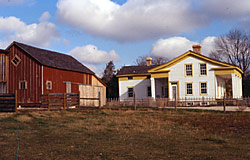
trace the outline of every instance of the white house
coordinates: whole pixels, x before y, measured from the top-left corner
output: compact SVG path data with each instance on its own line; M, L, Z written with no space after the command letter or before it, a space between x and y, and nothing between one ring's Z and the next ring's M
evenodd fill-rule
M120 100L131 99L133 98L133 94L136 93L136 98L139 99L164 97L173 100L180 98L198 98L207 97L216 99L220 99L224 96L235 98L242 98L242 75L243 71L238 67L230 64L212 59L201 54L201 45L193 45L193 51L189 51L166 63L161 65L152 65L152 59L147 57L147 66L125 66L121 68L117 75L118 79Z

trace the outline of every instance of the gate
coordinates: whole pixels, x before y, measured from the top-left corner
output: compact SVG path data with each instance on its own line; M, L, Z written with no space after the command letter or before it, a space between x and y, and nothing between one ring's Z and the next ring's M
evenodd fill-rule
M88 106L95 107L102 107L105 103L104 91L104 87L100 86L83 85L79 85L80 97L80 106L85 106L90 107Z

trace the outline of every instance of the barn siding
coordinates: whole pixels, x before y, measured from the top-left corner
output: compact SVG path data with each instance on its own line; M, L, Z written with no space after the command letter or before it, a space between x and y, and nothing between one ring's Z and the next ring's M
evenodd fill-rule
M28 55L19 48L14 45L12 45L9 50L10 50L9 57L10 62L9 63L9 80L8 87L9 93L15 93L16 89L17 90L18 96L18 103L26 103L24 104L31 103L40 103L41 87L41 65ZM17 67L12 64L11 62L15 55L17 55L21 60L21 61ZM20 81L23 80L27 81L27 89L23 90L19 89L19 81Z
M65 93L66 91L66 82L76 83L92 85L92 75L78 72L63 70L53 68L49 67L43 66L43 92L44 94L51 93ZM73 93L77 93L79 92L79 88L77 84L71 84L71 92ZM52 81L52 90L47 90L46 87L46 82L48 81Z
M8 66L7 68L8 64L8 56L5 54L0 53L0 68L1 66L0 71L0 82L7 82L8 80Z

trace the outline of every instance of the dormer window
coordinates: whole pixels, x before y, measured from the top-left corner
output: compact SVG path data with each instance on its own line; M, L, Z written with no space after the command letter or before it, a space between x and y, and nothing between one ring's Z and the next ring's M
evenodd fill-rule
M11 61L13 65L17 67L21 61L21 60L16 54L13 59Z

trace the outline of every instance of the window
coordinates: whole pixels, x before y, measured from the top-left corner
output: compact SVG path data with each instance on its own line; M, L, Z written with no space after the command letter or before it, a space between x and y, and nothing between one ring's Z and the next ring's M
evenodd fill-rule
M151 75L147 75L147 79L150 79L151 77Z
M147 88L147 96L150 97L152 96L151 91L151 86L150 86L148 87Z
M71 93L71 83L67 82L69 83L66 83L66 93Z
M23 90L26 89L27 89L27 81L23 80L21 81L19 81L19 89Z
M132 88L128 88L128 97L133 97L134 95L134 89Z
M185 64L186 76L192 76L192 64Z
M13 65L17 67L21 60L16 54L13 59L11 61Z
M200 85L200 93L203 94L207 94L207 82L201 82Z
M200 65L199 69L200 67L200 75L207 75L207 68L206 64L198 64Z
M130 80L134 78L131 76L129 76L128 79L130 79Z
M193 94L192 89L192 83L186 83L186 94L188 95L192 95Z
M46 81L46 89L48 90L52 90L52 81Z

